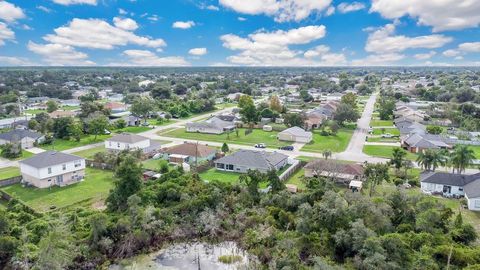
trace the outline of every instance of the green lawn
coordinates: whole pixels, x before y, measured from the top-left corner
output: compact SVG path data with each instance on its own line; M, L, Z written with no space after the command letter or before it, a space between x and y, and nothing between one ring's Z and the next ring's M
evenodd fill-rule
M348 129L344 128L339 130L335 136L322 136L319 131L313 131L313 138L312 142L307 144L301 148L302 151L313 152L322 152L325 150L329 150L333 152L341 152L345 150L348 145L351 138L353 134L354 129Z
M42 112L47 112L46 110L36 109L30 109L28 110L24 110L24 113L27 114L31 114L33 115L38 114Z
M298 189L303 190L307 189L304 181L304 175L305 171L304 168L302 168L295 173L287 180L286 184L291 184L296 185Z
M228 183L234 183L238 182L238 180L241 174L239 173L231 172L219 171L214 168L212 168L208 170L199 174L199 175L202 180L211 182L212 181L216 181Z
M20 169L17 167L7 167L3 168L0 168L0 180L8 179L16 176L20 176Z
M276 137L278 133L277 131L267 132L260 129L253 129L252 133L245 136L245 129L243 128L238 129L239 131L239 137L237 137L235 132L233 132L228 136L225 134L218 135L214 134L207 134L187 132L182 128L179 129L177 129L160 133L161 136L180 138L196 140L216 142L223 143L223 142L237 144L248 145L252 146L257 143L265 143L268 147L277 148L283 146L290 145L292 142L286 142L278 141Z
M16 161L21 160L32 157L34 154L23 149L22 148L22 153L20 157L16 158L9 159L9 160Z
M158 170L160 166L160 161L163 159L147 159L149 160L142 161L143 167L144 168L150 170L156 171Z
M65 105L67 106L62 106L61 109L64 110L70 110L68 111L79 110L80 108L80 106L71 106Z
M387 138L375 137L371 137L369 136L367 141L370 142L385 142L392 143L399 142L399 138L398 137L392 138Z
M384 120L372 119L370 123L370 126L374 127L383 126L394 126L394 124L392 120Z
M400 131L396 128L385 128L383 133L382 131L382 128L374 128L373 131L373 135L380 135L388 133L399 136L400 135Z
M93 159L94 156L97 152L101 152L105 151L105 146L103 145L101 146L96 147L89 149L80 151L72 153L72 154L80 156L87 159Z
M371 145L365 145L363 149L363 152L368 155L376 157L389 158L391 158L393 149L398 147L391 146ZM416 154L409 152L407 152L407 158L411 160L416 160L417 156Z
M150 125L157 126L163 126L171 124L175 122L176 122L176 121L169 119L171 120L165 120L161 122L160 122L156 119L147 119L147 121Z
M102 142L111 137L113 135L98 135L96 140L94 139L95 135L84 135L78 143L74 140L55 139L52 144L48 145L41 145L40 148L47 150L52 150L61 151L73 148L91 144Z
M92 202L104 200L113 186L113 173L109 171L99 170L90 168L86 168L86 177L83 182L64 187L55 187L43 189L33 188L32 187L26 188L22 187L20 184L4 187L2 190L14 197L20 200L37 211L41 212L45 212L50 210L53 205L56 209L70 206L88 200Z
M472 149L474 152L477 159L480 159L480 146L468 146L468 148Z

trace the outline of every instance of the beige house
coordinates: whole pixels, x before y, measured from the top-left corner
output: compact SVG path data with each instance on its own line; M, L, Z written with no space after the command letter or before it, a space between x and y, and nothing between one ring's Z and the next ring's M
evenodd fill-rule
M23 160L19 162L21 174L23 178L23 182L39 188L47 188L53 186L64 186L81 181L85 176L85 159L81 157L56 151L48 151L36 155L28 159Z
M313 135L312 132L306 131L304 129L295 126L282 131L282 132L278 133L277 138L281 141L286 141L304 143L308 143L313 140L312 139Z

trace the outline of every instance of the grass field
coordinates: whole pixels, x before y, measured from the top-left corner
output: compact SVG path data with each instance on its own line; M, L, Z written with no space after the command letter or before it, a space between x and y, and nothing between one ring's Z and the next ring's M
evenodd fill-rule
M33 115L43 112L47 112L46 110L36 109L30 109L28 110L24 110L24 114L29 114Z
M398 137L392 138L387 138L375 137L371 137L369 136L367 141L370 142L386 142L390 143L390 142L394 143L395 142L399 142L399 138Z
M102 142L107 139L111 137L113 135L98 135L96 140L94 139L95 135L84 135L78 143L74 140L55 139L52 144L48 145L41 145L40 148L47 150L52 150L61 151L73 148L91 144Z
M3 191L20 200L37 211L41 212L45 212L50 210L53 205L56 209L66 207L88 200L92 201L92 203L96 201L104 200L113 186L113 173L108 171L86 168L86 177L84 181L65 187L56 187L41 189L29 187L30 188L25 188L18 184L2 188Z
M3 168L0 168L0 180L2 180L14 177L20 175L20 169L17 167L7 167Z
M267 132L260 129L254 129L252 133L245 136L245 129L239 129L239 137L237 137L235 132L233 132L228 136L225 134L218 135L214 134L207 134L187 132L182 128L160 133L162 136L180 138L196 140L216 142L223 143L223 142L236 144L247 145L252 146L257 143L265 143L268 147L277 148L283 146L289 145L292 143L278 141L276 137L278 133L274 131L270 132Z
M139 133L147 131L152 129L151 127L143 126L131 126L121 129L115 130L115 133Z
M101 146L96 147L89 149L80 151L72 153L72 154L80 156L87 159L93 159L94 156L97 152L101 152L105 151L105 146L103 145Z
M370 126L374 127L383 126L394 126L394 124L392 120L382 120L372 119L370 123Z
M199 175L202 180L211 182L212 181L217 181L227 183L237 183L241 174L239 173L231 172L219 171L214 168L212 168L208 170L199 174Z
M302 151L313 152L322 152L325 150L329 150L333 152L341 152L345 150L348 145L351 138L353 134L354 129L340 129L335 136L324 136L320 135L320 131L313 131L313 138L312 142L307 144L301 148Z
M304 175L305 171L304 168L302 168L296 172L287 180L286 184L292 184L297 186L297 188L301 190L305 190L306 188L306 186L304 182Z
M473 150L477 159L480 159L480 146L468 146L469 148Z
M382 131L382 128L374 128L373 131L373 135L380 135L388 133L399 136L400 135L400 131L396 128L385 128L383 133Z
M363 149L363 152L368 155L376 157L389 158L391 158L393 149L398 147L391 146L371 145L365 145ZM417 157L417 155L413 153L409 152L407 152L407 159L415 161Z

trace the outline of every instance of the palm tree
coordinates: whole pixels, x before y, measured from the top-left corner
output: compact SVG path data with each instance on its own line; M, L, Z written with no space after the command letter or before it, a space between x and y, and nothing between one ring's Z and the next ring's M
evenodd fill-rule
M419 165L425 170L429 171L431 167L431 158L428 151L423 151L419 153L417 158L416 160Z
M397 147L398 148L394 148L392 152L392 157L390 160L390 164L394 166L397 171L401 168L405 160L407 154L406 151L401 148Z
M451 157L451 161L454 168L455 169L457 169L457 172L460 173L464 172L467 166L471 164L475 158L475 155L473 150L469 148L465 145L457 145L452 153Z
M326 160L330 157L332 156L332 152L329 150L324 150L322 153L322 155Z
M431 158L432 169L434 172L439 165L445 166L447 159L443 152L442 151L434 150L427 150L431 152L430 154L429 154Z

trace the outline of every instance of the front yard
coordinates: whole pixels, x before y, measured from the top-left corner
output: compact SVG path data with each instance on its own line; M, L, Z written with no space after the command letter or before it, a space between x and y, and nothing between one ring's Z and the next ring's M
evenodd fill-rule
M3 168L0 168L0 180L3 180L18 176L20 176L20 169L17 167L7 167Z
M376 157L389 158L393 157L392 156L393 149L398 147L391 146L375 145L365 145L363 149L363 152L368 155ZM413 153L409 152L407 152L407 159L414 161L417 159L417 155Z
M267 132L260 129L253 129L252 134L245 135L245 129L240 127L238 134L239 134L238 138L235 132L230 133L230 135L224 134L217 135L215 134L207 134L190 132L186 132L184 128L182 128L169 131L159 133L159 135L167 137L180 138L195 140L215 142L223 143L223 142L235 144L247 145L252 146L258 143L264 143L270 148L277 148L282 146L291 145L293 142L283 142L277 140L277 136L278 132L275 131Z
M53 208L57 209L66 207L77 204L81 202L88 201L92 203L105 200L108 195L110 190L113 186L113 173L109 171L99 170L98 169L86 168L86 178L81 182L65 187L55 187L43 189L33 188L34 187L25 188L18 184L13 185L2 188L2 190L39 212L45 212L50 210Z
M102 142L111 137L113 135L98 135L96 140L94 135L85 135L83 136L82 136L79 142L78 142L74 140L56 139L49 145L40 145L40 149L41 148L45 150L52 150L61 151L69 149L87 145Z
M322 136L319 130L313 131L313 138L312 142L307 144L301 148L302 151L311 152L322 152L326 150L329 150L333 152L340 152L344 151L347 147L355 129L348 128L344 128L339 130L335 136Z
M374 128L373 131L373 135L380 135L390 133L392 135L398 136L400 135L400 131L396 128Z
M372 119L370 123L370 126L375 127L383 126L385 127L394 126L394 124L392 120L384 120Z
M25 150L26 149L22 149L22 151L21 156L17 158L12 158L8 160L16 161L26 159L32 157L34 154Z

